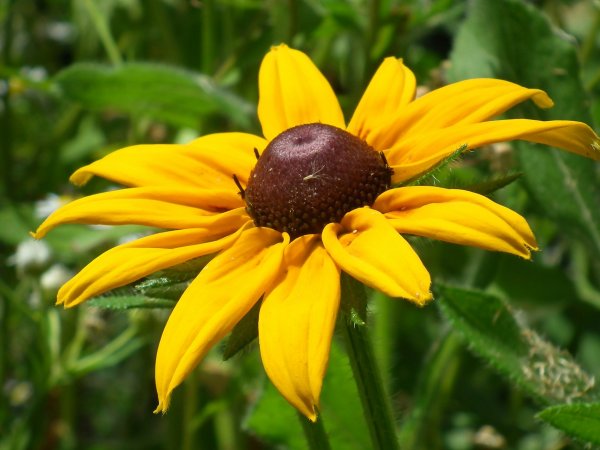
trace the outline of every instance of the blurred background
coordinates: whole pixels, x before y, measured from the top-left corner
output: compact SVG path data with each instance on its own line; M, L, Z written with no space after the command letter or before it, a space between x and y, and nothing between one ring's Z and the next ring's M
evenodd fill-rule
M80 189L70 185L67 178L77 168L119 148L138 143L187 142L208 132L237 130L261 134L256 115L258 66L271 45L286 43L307 52L333 85L348 118L375 69L385 56L401 57L417 76L420 94L458 79L488 75L547 90L558 106L547 113L527 104L514 111L519 117L571 119L600 124L600 3L592 0L487 1L417 0L0 0L0 449L306 449L295 414L266 381L255 343L224 363L219 346L176 392L168 415L155 415L154 354L173 298L142 308L121 308L117 302L99 302L69 310L53 306L59 286L100 252L145 231L139 227L62 226L40 242L28 236L51 211L74 198L115 187L99 179ZM524 144L503 144L476 151L440 170L431 183L491 192L496 200L527 217L542 249L530 263L514 257L417 239L413 242L437 284L479 290L507 309L527 343L522 355L514 355L520 375L477 344L452 312L433 304L423 309L373 293L370 304L373 338L393 400L403 449L546 449L579 448L577 443L535 416L543 407L589 394L600 371L600 173L597 163ZM325 427L337 438L335 448L369 449L368 436L344 352L336 343L323 395ZM543 366L555 356L559 365ZM442 289L437 298L453 295Z

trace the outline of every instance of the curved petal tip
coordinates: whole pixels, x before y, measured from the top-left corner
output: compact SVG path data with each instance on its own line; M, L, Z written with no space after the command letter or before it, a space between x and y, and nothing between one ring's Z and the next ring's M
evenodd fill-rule
M307 415L304 411L303 413L307 418L309 420L314 423L317 421L318 417L318 416L314 407L313 406L313 411L308 414Z
M164 415L167 411L169 406L170 400L170 396L169 396L164 399L159 399L159 403L153 413L156 414L162 413Z
M543 109L548 109L553 107L554 103L552 99L548 96L546 92L542 91L539 91L539 93L533 96L532 99L535 104L539 107Z
M591 144L592 152L592 158L596 160L600 160L600 138L596 137L592 142Z
M76 186L82 186L86 184L93 176L90 172L86 170L87 166L86 166L77 170L70 176L69 181Z
M280 49L289 49L288 45L284 43L279 43L281 44L274 45L270 47L270 51L272 52L276 51Z
M421 307L425 306L428 303L433 300L433 295L431 291L426 291L428 292L415 292L414 296L411 298L406 299L409 300L418 306Z

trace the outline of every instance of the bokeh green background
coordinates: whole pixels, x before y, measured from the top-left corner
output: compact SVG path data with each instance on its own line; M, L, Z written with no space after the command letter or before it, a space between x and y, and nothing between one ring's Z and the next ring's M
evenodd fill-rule
M175 394L171 410L164 417L151 414L156 404L153 380L154 354L172 298L149 299L144 308L120 309L114 299L66 311L52 306L59 283L109 246L145 230L138 227L63 226L36 245L29 236L51 208L74 197L114 187L98 179L81 189L67 184L71 171L113 150L136 143L186 142L207 132L237 130L260 133L255 113L258 66L270 46L283 42L307 52L331 82L348 117L383 56L401 56L417 77L421 92L467 77L491 76L545 89L557 104L553 110L541 112L526 104L509 114L542 119L561 118L600 124L600 3L592 0L485 0L463 1L439 0L223 0L0 0L0 449L235 449L306 448L295 414L267 382L254 344L224 363L220 345ZM437 302L423 309L374 293L370 303L372 337L392 396L402 448L418 450L500 448L529 450L579 448L587 441L600 445L600 411L593 379L600 375L600 165L578 157L522 143L492 146L453 162L424 182L489 192L515 177L519 179L489 195L527 217L542 248L531 263L509 256L416 239L412 241L432 274ZM364 449L370 443L342 345L335 344L323 394L323 417L335 449ZM536 415L546 406L584 400L592 418L582 433L563 424L555 428ZM568 411L580 425L584 416ZM558 427L579 437L570 440ZM194 269L183 267L183 279Z

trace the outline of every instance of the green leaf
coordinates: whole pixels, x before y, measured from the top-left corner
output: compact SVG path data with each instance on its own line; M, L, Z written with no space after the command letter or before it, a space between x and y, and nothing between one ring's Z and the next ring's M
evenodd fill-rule
M532 144L522 143L517 143L517 148L525 151L519 151L518 156L521 166L526 174L525 179L528 189L539 205L561 226L560 230L572 238L579 240L600 258L600 191L600 180L592 162L576 156L555 151L546 154L538 151L534 153L528 151Z
M571 280L567 276L563 268L547 266L516 258L511 255L499 255L499 262L495 274L493 285L495 291L505 298L510 298L512 305L518 302L539 305L545 309L561 304L570 303L578 296Z
M321 407L327 431L329 435L332 449L367 450L372 448L369 432L364 419L363 411L352 370L347 355L334 341L331 348L329 366L324 382L322 394Z
M331 349L329 366L322 390L321 400L322 416L325 428L330 440L331 448L338 450L367 450L371 448L369 434L363 419L361 406L351 370L346 356L334 342ZM246 421L245 426L271 444L280 446L293 450L306 450L307 446L297 414L294 408L288 404L270 382L267 382L259 400Z
M197 258L160 271L149 276L146 280L136 283L133 287L134 291L142 296L163 299L178 300L187 288L191 282L214 255L210 255Z
M115 67L97 64L81 63L73 65L59 73L54 80L59 93L69 100L77 102L87 108L96 110L115 109L129 114L146 116L181 127L198 128L202 117L215 114L228 118L237 125L248 127L254 110L252 106L217 85L208 76L164 65L145 63L128 63Z
M145 280L135 285L133 289L142 296L156 298L162 298L172 300L178 300L189 285L189 281L180 281L176 279L172 279L167 277L159 277Z
M136 335L136 331L133 327L127 329L117 337L97 351L86 355L73 361L67 361L67 369L68 373L75 376L79 376L108 367L114 366L128 357L144 345L146 341L141 337Z
M264 386L257 403L245 422L245 427L253 432L272 445L279 445L292 450L306 450L308 449L297 414L294 409L283 398L273 385L267 379Z
M538 9L519 0L504 0L500 1L474 0L469 5L468 18L458 32L452 56L452 68L449 76L454 79L481 77L494 77L509 80L526 86L544 89L556 102L556 106L549 110L538 110L529 102L511 110L510 115L546 120L557 119L578 120L591 124L587 96L580 80L579 66L573 40L561 32L554 30L548 20ZM536 202L546 213L560 224L565 233L588 244L591 250L600 256L600 173L595 162L566 152L544 148L534 143L516 142L518 160L524 173L525 184ZM526 42L528 45L515 45L515 42Z
M60 158L62 163L66 165L78 162L90 155L105 144L105 137L100 128L92 116L88 115L83 118L75 135L63 144L60 150Z
M178 265L163 270L151 275L145 280L112 290L110 294L97 297L90 300L89 305L106 309L160 308L173 308L176 302L188 287L191 280L195 278L201 270L213 256L209 256L196 258Z
M108 296L96 297L87 302L88 305L99 308L105 309L122 310L138 308L173 308L176 302L172 300L168 299L155 298L136 295L112 295Z
M237 324L233 329L226 343L223 353L223 359L228 360L257 338L258 334L258 321L261 302L259 301L254 306Z
M439 184L437 179L438 175L448 168L452 163L460 159L468 150L468 144L463 144L450 155L439 162L425 172L417 175L411 179L404 182L400 185L434 185Z
M23 205L6 203L0 207L0 223L4 224L0 228L0 242L13 246L17 245L30 237L29 232L34 229L35 220L33 217L33 209L27 205Z
M456 332L445 332L439 341L434 345L418 375L418 385L413 394L410 411L403 418L401 427L398 434L402 449L435 448L440 446L442 425L444 419L446 406L450 401L461 364L461 355L464 351L462 341Z
M595 444L600 445L600 403L573 403L575 404L557 405L547 408L538 414L538 417L571 436L575 438Z
M438 286L439 306L443 314L469 345L472 351L482 357L497 370L542 404L550 404L566 402L593 395L591 391L595 384L594 378L585 372L566 351L560 350L544 340L532 330L520 324L509 306L499 298L480 292L445 286Z
M512 183L520 178L523 174L519 172L498 177L460 187L457 186L458 188L481 194L482 195L487 195L491 194L500 189Z

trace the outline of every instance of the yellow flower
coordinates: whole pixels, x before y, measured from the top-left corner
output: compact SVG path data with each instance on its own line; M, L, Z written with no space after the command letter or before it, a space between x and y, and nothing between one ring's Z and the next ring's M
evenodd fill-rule
M63 223L140 224L167 230L116 247L99 256L60 289L57 302L69 307L157 271L204 255L217 254L191 283L174 308L165 327L158 350L155 375L159 401L157 411L166 411L171 392L259 300L259 346L266 373L284 397L308 418L315 420L340 298L340 270L378 291L423 305L431 299L429 273L402 234L416 235L528 257L537 244L527 222L518 214L472 192L427 186L392 187L425 172L466 144L470 150L495 142L521 139L557 147L599 160L599 137L585 124L569 121L487 120L530 98L542 109L553 106L545 92L494 79L471 79L440 88L415 100L415 75L399 59L388 58L380 65L347 126L332 87L305 54L281 44L266 54L260 69L258 114L265 138L243 133L226 133L207 135L185 145L142 145L124 148L76 171L70 181L81 186L95 174L128 187L83 198L60 208L42 224L34 235L39 239L52 228Z

